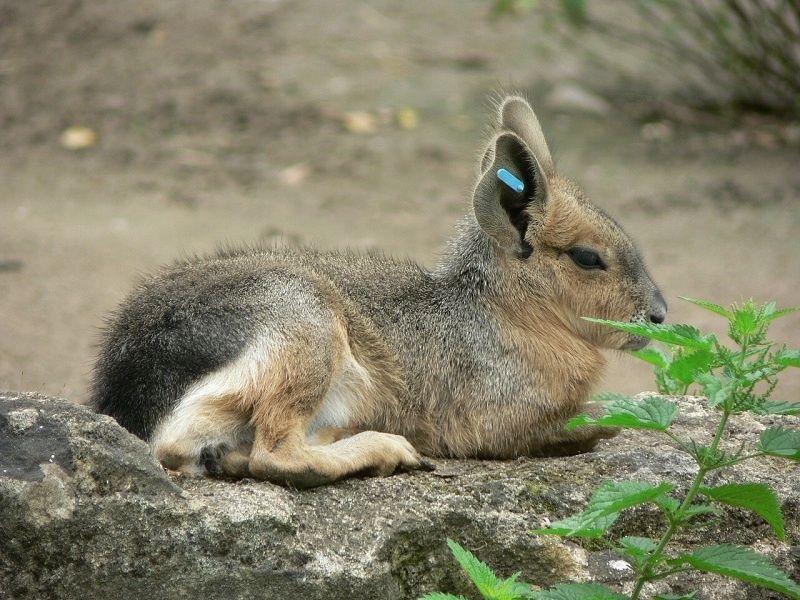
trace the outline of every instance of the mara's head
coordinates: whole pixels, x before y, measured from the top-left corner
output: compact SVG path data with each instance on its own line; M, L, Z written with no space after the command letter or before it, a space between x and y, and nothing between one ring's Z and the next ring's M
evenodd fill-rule
M511 96L500 102L495 132L481 162L481 175L475 189L473 203L476 220L485 233L493 239L503 268L506 292L515 300L512 310L525 312L547 310L567 325L574 333L600 347L619 349L643 348L647 340L584 321L581 317L591 317L621 321L662 323L666 316L666 303L650 276L634 243L616 222L586 198L575 185L557 173L539 123L529 104L521 97Z

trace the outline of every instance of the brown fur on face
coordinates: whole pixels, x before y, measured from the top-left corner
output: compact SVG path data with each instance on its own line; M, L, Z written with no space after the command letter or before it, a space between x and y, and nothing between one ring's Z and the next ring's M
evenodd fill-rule
M635 247L625 232L601 210L587 201L575 185L561 176L555 175L548 180L548 198L537 227L531 229L527 238L533 247L531 266L539 279L544 271L558 313L574 332L596 345L606 348L619 349L632 342L628 334L585 321L580 317L591 317L619 321L642 321L658 300L657 291ZM591 249L599 253L605 269L582 269L568 256L567 251L576 247Z

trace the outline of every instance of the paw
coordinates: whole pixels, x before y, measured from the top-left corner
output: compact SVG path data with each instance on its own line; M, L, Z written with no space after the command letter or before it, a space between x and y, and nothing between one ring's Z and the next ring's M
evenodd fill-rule
M586 432L587 441L595 443L602 439L609 439L614 437L620 433L621 428L604 426L585 426L576 431L582 430ZM604 403L600 402L587 402L579 412L587 415L595 419L599 419L605 415Z
M617 436L622 430L621 428L615 427L597 426L595 429L595 433L593 437L594 441L596 442L603 439L610 439Z
M201 462L199 462L198 457L185 447L175 444L161 444L152 449L152 454L166 472L173 476L177 476L200 477L206 474L206 470Z
M592 452L600 441L606 439L610 439L616 436L621 432L621 428L612 427L594 426L586 427L586 435L583 439L574 441L577 453Z
M216 446L206 446L202 451L200 457L200 464L205 470L208 475L214 477L229 477L240 478L250 476L249 464L250 458L248 454L239 450L230 450L226 445L218 445Z
M199 463L210 476L218 477L224 475L224 473L222 469L221 460L228 448L218 445L214 446L205 446L200 453Z
M374 441L379 446L373 450L376 457L375 463L369 473L379 476L387 476L397 472L405 472L417 470L435 471L435 465L421 455L404 436L378 432L365 432L359 435L370 434Z
M603 402L590 401L585 403L578 412L578 414L585 414L595 419L599 419L605 415L605 410Z

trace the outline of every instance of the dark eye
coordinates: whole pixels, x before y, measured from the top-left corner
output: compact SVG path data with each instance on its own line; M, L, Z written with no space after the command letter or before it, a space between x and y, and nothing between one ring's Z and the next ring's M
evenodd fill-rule
M566 252L576 265L584 269L605 269L606 267L599 255L596 251L587 248L575 247Z

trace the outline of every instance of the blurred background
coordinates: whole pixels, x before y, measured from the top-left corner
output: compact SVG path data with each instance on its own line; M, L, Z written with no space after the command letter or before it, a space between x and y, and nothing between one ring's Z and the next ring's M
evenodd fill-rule
M209 252L222 243L280 239L325 247L380 248L433 266L439 249L466 208L492 92L502 87L522 91L532 100L561 170L573 178L637 240L670 305L669 319L723 332L715 317L677 299L680 294L726 304L751 297L785 306L800 304L800 4L795 0L711 0L704 2L441 0L434 2L267 0L0 0L0 389L35 390L84 402L100 325L141 274L185 254ZM629 392L654 389L649 367L626 356L616 356L602 389ZM800 315L775 323L773 338L800 347ZM800 377L786 374L775 396L784 400L800 400Z

